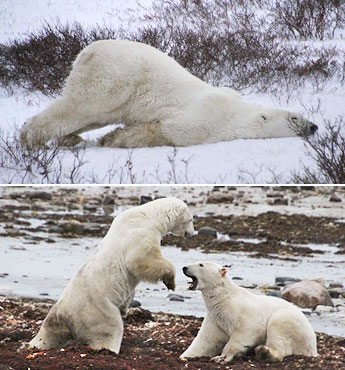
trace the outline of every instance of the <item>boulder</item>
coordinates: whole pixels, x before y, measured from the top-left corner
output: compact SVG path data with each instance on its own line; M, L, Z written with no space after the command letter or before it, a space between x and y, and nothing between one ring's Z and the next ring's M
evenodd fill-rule
M330 295L326 288L317 282L309 280L304 280L286 286L282 292L282 298L295 304L300 307L305 308L310 308L315 309L319 305L334 306Z

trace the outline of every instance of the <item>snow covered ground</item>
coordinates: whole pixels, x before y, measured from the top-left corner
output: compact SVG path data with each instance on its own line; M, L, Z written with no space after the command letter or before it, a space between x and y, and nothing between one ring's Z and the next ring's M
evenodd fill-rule
M92 182L87 174L93 173L99 183L191 183L271 183L274 177L282 183L287 182L291 179L291 172L300 170L301 162L311 167L315 166L307 156L303 141L299 138L239 140L179 148L172 164L171 158L174 152L172 147L144 148L132 150L88 147L83 158L86 163L82 168L83 178L81 182ZM136 19L143 11L134 0L108 0L100 2L76 0L67 1L33 0L29 1L15 0L2 0L0 4L0 42L6 42L18 37L24 37L28 32L38 30L46 22L55 23L59 21L64 24L79 21L83 26L108 25L117 25L120 18L125 25L127 19ZM324 118L331 120L345 114L345 90L339 81L333 81L322 90L316 91L309 87L297 92L291 92L291 96L275 96L267 94L252 94L244 96L245 101L271 107L277 107L301 113L319 126L322 132ZM50 103L51 99L39 93L29 93L17 88L10 97L5 91L0 89L1 130L12 133L24 123L26 119L42 110ZM0 183L20 182L19 178L14 180L9 172L0 169ZM111 129L110 127L82 135L86 140L93 140ZM325 39L325 43L335 43L345 51L345 42L340 32L338 38L331 41ZM66 176L73 161L72 154L66 154L64 161ZM125 169L109 176L110 168ZM126 170L129 159L132 163L132 175ZM149 5L151 0L139 1L144 5ZM36 178L29 181L40 183L42 179ZM311 113L320 103L317 113ZM138 9L129 11L128 7ZM68 182L68 177L61 181Z

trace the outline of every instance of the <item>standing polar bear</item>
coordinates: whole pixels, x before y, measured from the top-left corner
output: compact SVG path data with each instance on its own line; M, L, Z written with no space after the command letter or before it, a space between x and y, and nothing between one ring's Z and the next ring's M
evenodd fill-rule
M39 349L60 348L67 344L70 340L75 340L88 345L95 349L108 349L119 354L123 333L123 322L120 314L125 315L135 293L135 288L140 281L158 282L162 280L168 289L175 289L175 268L169 261L163 258L160 249L160 243L163 236L170 232L178 236L192 237L194 233L192 215L184 202L175 198L164 198L127 210L115 218L108 232L97 248L96 253L91 256L66 286L60 299L51 309L43 323L37 335L29 342L29 347L35 347Z
M84 132L93 129L116 123L123 123L126 127L117 129L101 138L100 145L114 147L138 147L170 145L175 146L185 146L244 138L273 138L312 134L317 130L317 126L294 113L277 109L265 108L244 102L236 91L226 87L216 88L192 75L170 57L158 50L142 43L123 40L104 40L94 42L81 51L65 84L62 94L47 108L27 121L21 131L21 144L29 146L41 145L51 139Z
M226 275L226 269L214 263L208 262L199 262L183 268L184 274L192 279L191 289L201 290L206 307L207 313L198 334L189 347L179 358L184 359L206 356L213 357L214 361L224 363L230 362L234 357L246 353L250 348L255 348L257 358L272 361L278 361L289 355L296 354L311 356L317 356L316 335L309 322L301 311L290 303L280 298L263 296L254 294L234 284Z

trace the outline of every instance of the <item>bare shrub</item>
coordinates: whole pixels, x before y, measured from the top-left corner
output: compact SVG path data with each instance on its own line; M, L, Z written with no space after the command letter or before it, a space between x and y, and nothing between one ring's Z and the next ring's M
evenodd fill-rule
M145 26L130 34L130 39L145 42L166 52L193 74L202 79L215 85L228 85L238 90L249 89L266 92L274 92L278 89L289 91L303 86L307 81L311 81L312 85L321 88L334 76L343 81L344 73L341 60L342 55L336 48L321 46L321 47L292 44L283 40L284 34L274 29L276 13L271 13L274 3L269 0L232 1L226 0L168 0L163 3L159 1L154 1L151 9L148 9L144 18ZM154 30L154 37L148 37L148 29ZM270 13L271 17L265 16Z
M116 32L106 28L97 27L87 32L78 22L71 25L64 25L58 23L54 25L45 24L41 30L36 34L31 32L24 40L16 39L5 44L0 44L0 84L4 87L17 86L25 88L31 91L38 90L47 95L55 95L60 91L66 78L70 72L72 63L79 52L91 42L99 39L116 38Z
M70 25L45 25L41 31L29 34L24 40L16 40L0 45L0 84L10 90L12 86L19 86L31 90L38 90L48 95L58 94L71 68L72 63L78 53L91 42L101 39L118 38L144 42L165 52L176 60L191 73L204 80L217 86L222 85L230 86L238 90L250 90L275 93L290 91L303 86L309 81L319 89L334 77L343 82L344 74L342 59L344 55L334 47L296 45L282 39L287 36L285 21L289 20L288 11L301 12L300 8L308 8L313 1L315 9L323 9L320 1L308 0L299 0L291 9L284 5L285 1L259 0L242 1L226 0L167 0L163 2L154 0L151 8L146 9L146 13L136 26L129 30L118 26L113 29L99 26L87 30L77 23ZM325 5L324 18L335 19L333 29L340 27L344 6L341 2L326 0ZM319 23L318 13L314 10L311 16L316 28ZM292 5L292 0L286 2Z
M306 143L307 153L307 157L311 158L315 163L316 169L312 169L305 165L303 165L301 173L295 173L291 182L295 183L316 184L314 183L327 184L345 184L345 122L343 117L340 117L333 122L326 120L325 123L325 132L304 139Z
M271 8L272 28L279 34L289 38L292 37L298 39L316 38L322 40L326 37L333 37L336 29L340 28L344 28L345 16L345 2L341 0L270 0Z
M85 163L84 159L85 147L71 148L62 148L57 141L52 143L49 148L40 148L29 150L23 148L16 137L7 136L0 132L0 174L2 183L43 183L50 184L69 183L73 184L82 182L83 178L81 174L81 169ZM71 153L73 158L71 166L67 167L64 160L66 155Z

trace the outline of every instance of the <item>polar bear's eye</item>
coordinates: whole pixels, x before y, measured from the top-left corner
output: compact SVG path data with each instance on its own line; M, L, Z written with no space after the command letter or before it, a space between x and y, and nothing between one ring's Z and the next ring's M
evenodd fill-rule
M296 121L297 121L297 117L295 116L291 116L291 120Z
M263 121L266 121L267 120L267 116L265 115L261 115L261 119L262 117Z
M199 264L200 267L203 267L203 264Z

